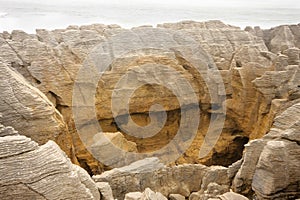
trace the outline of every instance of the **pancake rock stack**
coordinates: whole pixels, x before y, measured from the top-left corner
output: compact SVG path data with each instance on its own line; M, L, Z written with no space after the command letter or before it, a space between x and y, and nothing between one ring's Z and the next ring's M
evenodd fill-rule
M265 30L258 27L242 29L216 21L203 22L183 21L184 22L160 24L155 28L147 26L125 29L117 25L107 25L97 24L81 26L70 26L65 29L48 30L38 29L34 35L19 30L0 33L0 141L0 199L149 199L243 199L247 197L259 199L285 199L300 198L299 152L300 54L300 25L284 25Z

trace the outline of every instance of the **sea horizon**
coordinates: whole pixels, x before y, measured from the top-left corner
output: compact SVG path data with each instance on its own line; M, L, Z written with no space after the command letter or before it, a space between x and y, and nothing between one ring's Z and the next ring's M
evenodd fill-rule
M130 28L145 25L150 25L156 27L157 24L167 23L171 23L188 20L197 21L219 20L227 24L240 27L242 30L247 26L258 26L264 29L272 28L279 25L296 24L300 23L300 6L286 6L286 8L278 5L252 5L248 6L236 4L232 5L202 5L204 6L176 4L172 6L163 4L140 4L142 3L132 4L103 3L89 0L88 3L76 1L70 4L65 1L55 1L51 3L47 2L38 2L35 0L29 0L21 2L15 1L8 1L0 0L0 32L6 31L10 32L13 30L22 30L28 33L35 33L35 29L45 29L49 30L66 28L70 25L107 24L117 24L124 28Z

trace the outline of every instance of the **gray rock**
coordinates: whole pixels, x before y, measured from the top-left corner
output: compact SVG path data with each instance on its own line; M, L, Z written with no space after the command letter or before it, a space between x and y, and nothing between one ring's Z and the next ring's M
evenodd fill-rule
M228 191L230 183L227 173L227 168L219 166L208 167L198 164L194 165L188 164L171 167L167 167L162 165L157 158L149 158L144 160L138 161L128 166L107 171L99 175L93 176L93 179L97 182L108 182L112 189L115 198L119 199L123 199L126 194L132 192L141 192L147 188L150 188L154 191L162 193L165 197L171 194L179 194L185 197L190 196L191 191L202 191L206 190L211 182L215 182L219 187L219 191Z
M29 138L17 135L9 135L7 136L0 137L0 178L0 199L29 199L51 200L62 199L80 199L100 200L100 195L95 184L86 171L77 166L73 165L64 153L55 142L50 141L45 144L40 146ZM4 127L2 127L1 132L3 132Z
M114 200L112 192L112 190L109 184L105 182L97 182L96 185L98 188L101 194L101 199L106 200Z
M235 177L233 183L233 187L234 191L245 194L249 194L253 189L258 199L285 199L298 197L300 195L299 190L300 172L299 174L300 156L299 136L300 126L299 128L300 104L296 103L291 105L278 115L274 120L273 127L268 134L261 139L251 141L246 147L241 167Z

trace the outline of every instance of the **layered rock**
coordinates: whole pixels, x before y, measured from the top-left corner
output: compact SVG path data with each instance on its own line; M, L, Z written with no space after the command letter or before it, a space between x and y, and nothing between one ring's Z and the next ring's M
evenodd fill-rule
M69 155L73 153L80 164L92 174L102 173L104 166L87 151L93 151L99 137L98 132L120 132L126 139L118 145L125 147L125 152L149 153L161 149L172 141L183 126L179 126L182 116L190 116L200 106L200 117L188 117L201 123L193 139L185 128L181 141L193 142L184 151L176 145L168 149L182 157L171 159L177 163L197 163L229 165L240 158L245 144L248 140L261 137L268 132L283 100L273 100L278 99L294 100L299 98L299 62L298 25L287 26L281 34L282 27L278 27L268 31L261 30L257 28L253 31L245 31L218 21L202 22L185 21L178 23L160 25L156 28L143 27L126 30L116 26L107 26L98 24L80 27L74 26L54 31L38 30L36 34L27 34L21 31L0 34L1 58L6 65L22 74L31 84L43 92L61 114L69 129L60 134L63 139L57 139L59 146L64 140L62 147ZM89 67L95 63L93 71L89 72L82 86L89 90L96 91L95 96L89 99L97 106L88 108L83 103L79 109L85 114L79 118L79 124L76 128L72 114L73 107L72 103L74 83L81 67ZM222 130L222 134L213 149L206 157L199 159L199 151L202 144L215 138L207 136L209 131L217 132ZM158 134L145 138L128 134L127 127L141 134L145 134L139 127L146 127L154 121L157 128L148 129ZM115 104L126 103L130 106L129 110L120 109L115 112L111 105L111 94L115 94ZM193 93L184 86L184 79L192 86ZM136 143L136 149L126 149L131 142ZM25 128L12 123L16 128L26 134ZM227 111L225 125L221 120L224 115L225 105ZM181 92L178 96L165 83ZM135 89L127 103L124 97ZM188 99L183 106L177 97ZM197 95L198 101L189 101L193 95ZM99 78L99 71L103 72L99 82L94 78ZM88 141L83 144L80 140L88 137ZM275 55L276 49L280 49L281 55ZM101 129L91 126L100 123ZM43 127L42 122L32 127ZM141 81L144 85L134 89ZM161 123L166 115L166 124ZM183 78L179 80L175 71ZM160 103L161 107L150 106ZM103 143L110 144L110 138ZM78 134L77 130L81 130L83 134ZM129 164L126 161L119 165ZM152 80L161 80L156 83ZM225 93L222 88L224 83Z
M131 165L120 168L116 168L110 171L106 171L100 175L93 176L93 179L97 182L107 182L111 187L115 198L119 199L123 199L127 193L134 192L143 192L147 187L156 192L159 192L168 197L171 194L179 194L188 198L192 191L199 191L203 193L207 188L210 183L214 182L224 187L225 192L229 190L229 180L227 176L227 168L216 166L208 167L199 164L197 165L188 164L171 167L166 167L156 158L149 158L131 164Z
M23 134L37 142L43 144L50 140L55 140L75 163L76 159L73 154L73 147L71 141L71 137L68 131L68 129L61 114L56 110L54 106L43 93L31 85L18 73L1 61L0 62L0 88L1 92L0 103L0 112L2 115L0 118L0 123L7 126L12 126Z
M241 166L236 175L233 182L233 186L234 190L240 193L249 194L253 190L258 199L283 199L300 198L299 189L300 176L299 172L300 158L299 133L300 107L299 100L276 117L274 123L270 132L261 139L251 141L246 147Z
M19 135L13 128L4 126L0 124L0 178L0 198L4 200L19 199L38 199L42 200L59 199L81 199L100 200L100 194L95 184L86 171L78 166L72 164L65 154L55 142L49 141L45 144L40 146L28 137Z
M167 198L161 194L162 193L152 191L150 188L146 188L144 192L143 193L139 192L137 192L127 193L125 197L126 200L167 200Z
M299 53L296 45L299 38L299 29L297 25L288 26L293 30L293 39L291 42L295 45L289 45L279 56L269 51L269 44L258 27L253 31L248 32L243 31L238 28L223 24L218 21L204 22L195 22L188 21L172 24L163 24L159 26L170 29L188 31L201 45L205 50L211 54L216 64L221 71L226 90L227 97L226 104L226 122L220 140L215 146L211 157L215 159L207 159L203 161L207 164L216 164L216 159L226 155L234 155L234 151L229 148L243 150L238 144L246 143L248 139L260 138L269 131L276 113L279 112L280 104L286 100L274 100L277 99L295 99L299 98L298 91L298 86L300 81L299 70ZM285 44L274 42L279 48ZM235 158L225 157L231 161ZM281 38L279 41L289 41ZM220 163L227 163L224 160ZM279 27L273 30L280 29Z
M255 27L254 29L248 26L245 30L253 34L258 36L264 40L266 45L270 51L274 53L278 53L282 52L287 49L292 48L300 48L300 24L296 24L298 25L283 25L269 29L262 30L260 27Z

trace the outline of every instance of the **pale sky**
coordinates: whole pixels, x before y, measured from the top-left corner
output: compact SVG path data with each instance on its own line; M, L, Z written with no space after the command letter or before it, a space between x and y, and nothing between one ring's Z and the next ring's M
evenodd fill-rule
M199 0L0 0L0 32L6 30L10 31L18 29L33 33L36 28L44 28L49 29L64 28L71 24L81 25L86 24L100 23L109 24L118 24L125 28L129 28L147 24L155 26L158 24L168 22L176 22L184 20L204 21L211 20L221 20L225 23L241 27L252 26L260 26L263 28L268 28L284 24L298 24L300 21L300 0L207 0L203 1Z
M291 7L300 8L300 1L298 0L240 0L207 0L203 1L199 0L44 0L42 4L67 4L71 5L80 2L82 5L82 2L89 4L89 3L115 5L123 5L127 6L136 5L156 5L179 6L191 6L204 7L208 6L229 7L243 6L248 7L272 7L293 8ZM42 1L38 0L22 0L22 2L33 2L38 3ZM0 0L0 6L2 2L8 2L19 1L17 0Z

